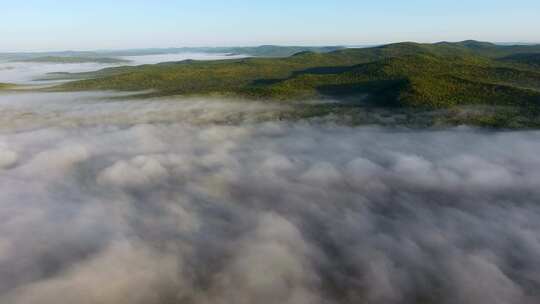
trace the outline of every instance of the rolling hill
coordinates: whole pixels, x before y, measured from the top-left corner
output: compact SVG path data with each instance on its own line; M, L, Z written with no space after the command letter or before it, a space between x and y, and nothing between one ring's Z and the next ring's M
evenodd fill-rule
M439 108L460 105L472 105L537 106L540 102L540 70L536 67L533 54L540 54L540 46L500 46L488 43L466 41L458 43L442 43L432 44L400 43L371 48L339 50L327 53L302 52L286 58L254 58L203 62L187 61L130 67L111 68L91 73L63 75L74 78L91 78L68 83L56 88L63 90L113 90L132 91L153 90L155 95L184 95L217 94L244 96L249 98L286 100L328 97L335 98L346 96L367 96L366 100L381 105L391 105ZM517 56L522 60L508 60L509 56Z

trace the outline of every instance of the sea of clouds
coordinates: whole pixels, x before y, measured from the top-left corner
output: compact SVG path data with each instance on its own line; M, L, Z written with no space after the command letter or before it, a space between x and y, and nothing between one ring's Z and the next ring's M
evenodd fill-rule
M261 122L249 119L276 110L272 104L202 99L123 100L107 93L0 93L0 303L23 304L54 304L58 303L107 304L232 303L236 304L397 303L531 304L540 302L540 131L498 132L463 127L441 130L415 130L374 126L354 127L323 122Z

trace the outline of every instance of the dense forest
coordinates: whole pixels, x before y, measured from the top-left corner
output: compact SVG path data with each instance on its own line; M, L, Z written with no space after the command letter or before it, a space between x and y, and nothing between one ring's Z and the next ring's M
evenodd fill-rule
M203 95L214 94L267 100L294 101L321 98L356 100L369 105L440 109L458 106L482 105L519 108L524 114L537 113L540 103L540 69L538 65L540 46L502 46L473 40L456 43L443 42L434 44L400 43L369 48L343 49L325 53L305 51L283 58L253 58L212 61L187 61L128 67L111 68L91 73L61 75L68 78L85 78L67 83L55 88L61 90L98 90L151 91L150 95L160 96L177 95Z

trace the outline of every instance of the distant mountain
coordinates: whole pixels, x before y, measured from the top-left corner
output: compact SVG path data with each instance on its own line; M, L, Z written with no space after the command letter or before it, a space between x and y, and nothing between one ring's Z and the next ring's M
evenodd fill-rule
M89 58L103 57L94 52L74 51L62 51L60 52L24 52L4 53L0 53L0 60L14 61L25 60L29 60L34 58L47 57L91 57Z
M93 57L87 56L83 57L65 56L45 56L41 57L36 57L14 60L12 61L21 62L48 63L60 63L64 64L71 63L92 63L111 64L115 64L128 63L131 61L118 58L106 57Z
M172 48L133 49L127 50L119 50L83 51L42 52L30 53L0 53L0 59L15 61L19 61L23 60L27 61L46 58L75 58L81 60L88 58L93 58L135 56L171 54L194 53L209 53L220 54L243 55L257 57L287 57L299 52L307 51L321 53L329 52L345 48L338 46L312 47L306 46L282 46L264 45L266 46L248 47L194 47Z
M291 56L298 53L303 52L326 53L338 50L343 49L343 47L336 46L322 47L313 47L291 46L284 47L282 46L264 45L266 46L252 47L247 47L216 49L211 51L222 53L229 53L241 55L246 55L258 57L286 57Z
M244 55L258 57L287 57L299 52L308 51L320 53L324 53L342 49L344 47L336 46L315 47L303 46L285 46L263 45L265 46L249 47L190 47L178 48L156 49L125 50L123 51L103 51L99 53L109 56L126 56L151 55L185 53L213 53L237 55Z

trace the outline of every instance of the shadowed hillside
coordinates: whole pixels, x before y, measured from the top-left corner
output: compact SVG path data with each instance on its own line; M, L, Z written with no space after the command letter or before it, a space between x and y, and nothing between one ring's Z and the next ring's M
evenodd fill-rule
M502 58L502 60L510 62L522 64L532 66L538 68L540 68L540 53L520 53L512 55Z

